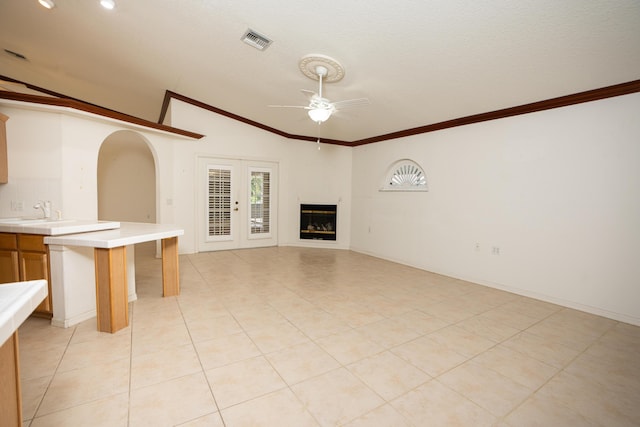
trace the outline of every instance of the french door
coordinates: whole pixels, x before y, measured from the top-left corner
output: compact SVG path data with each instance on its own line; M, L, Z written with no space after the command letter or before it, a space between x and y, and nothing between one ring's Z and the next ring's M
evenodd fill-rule
M199 251L206 251L266 246L277 246L277 163L205 157L198 157L199 198L198 203L198 215Z

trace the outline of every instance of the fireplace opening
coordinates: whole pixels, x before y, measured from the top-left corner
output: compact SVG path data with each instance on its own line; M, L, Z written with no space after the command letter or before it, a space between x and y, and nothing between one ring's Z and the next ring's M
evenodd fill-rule
M300 239L327 240L336 241L336 221L337 205L301 204L300 207Z

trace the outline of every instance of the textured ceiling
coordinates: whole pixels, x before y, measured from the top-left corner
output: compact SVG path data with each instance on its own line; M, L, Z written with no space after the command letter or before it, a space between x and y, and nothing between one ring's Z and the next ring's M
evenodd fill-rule
M640 2L636 0L485 0L467 1L445 0L351 0L296 1L220 0L118 0L115 11L103 10L97 0L55 0L58 7L47 11L34 0L0 0L0 75L151 121L158 121L166 89L290 134L315 136L319 129L302 110L268 108L269 104L306 104L300 89L317 90L316 83L299 72L298 61L307 54L326 54L338 60L347 71L343 81L326 85L324 95L333 101L363 97L370 98L369 106L342 111L320 127L321 137L352 141L640 79ZM272 46L261 52L239 41L249 27L273 40ZM17 59L1 49L7 49L24 55L28 60Z

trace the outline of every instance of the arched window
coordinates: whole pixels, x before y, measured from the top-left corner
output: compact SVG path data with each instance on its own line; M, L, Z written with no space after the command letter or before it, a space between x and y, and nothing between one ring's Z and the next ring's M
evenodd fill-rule
M428 191L426 176L422 168L414 161L407 159L403 159L395 162L391 165L385 177L385 180L380 191Z

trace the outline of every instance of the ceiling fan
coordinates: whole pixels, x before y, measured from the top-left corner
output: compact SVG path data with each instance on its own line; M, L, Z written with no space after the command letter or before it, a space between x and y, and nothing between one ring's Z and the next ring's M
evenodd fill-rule
M326 83L340 81L344 76L344 68L334 59L324 55L313 54L303 57L299 65L301 70L306 76L319 82L318 93L304 89L302 91L309 99L309 105L269 105L270 107L291 108L298 108L307 110L309 117L315 122L319 124L324 122L330 118L332 114L341 109L356 107L369 104L368 98L361 98L332 102L323 96L323 81Z

